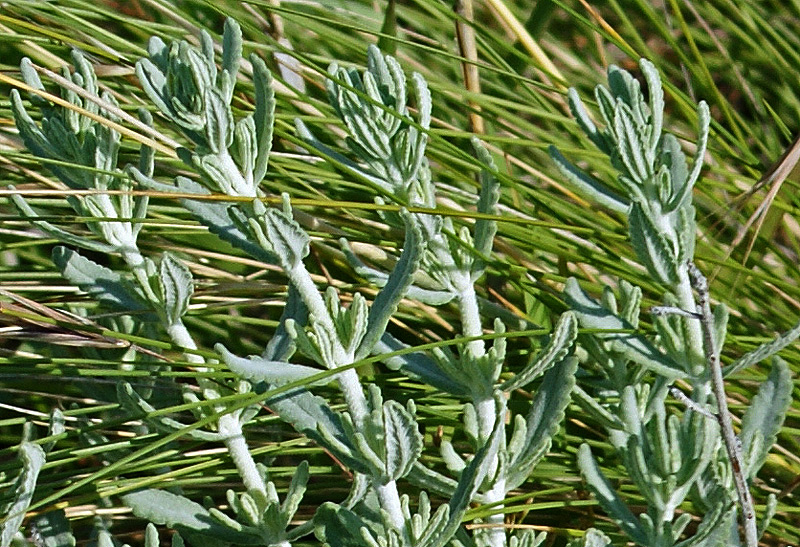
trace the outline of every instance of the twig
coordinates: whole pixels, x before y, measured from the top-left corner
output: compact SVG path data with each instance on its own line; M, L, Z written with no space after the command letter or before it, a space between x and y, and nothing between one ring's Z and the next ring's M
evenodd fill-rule
M708 281L693 262L688 262L688 271L698 298L698 310L703 333L705 352L710 367L712 388L717 402L718 411L716 417L720 425L723 439L730 462L733 476L740 503L745 536L745 546L750 547L757 547L758 539L753 501L744 472L741 442L733 430L731 415L727 404L719 352L714 339L713 328L713 317L709 301Z
M676 399L683 404L690 410L696 412L701 415L716 421L719 421L719 417L702 406L695 401L688 397L685 393L675 386L671 386L669 389L670 394Z

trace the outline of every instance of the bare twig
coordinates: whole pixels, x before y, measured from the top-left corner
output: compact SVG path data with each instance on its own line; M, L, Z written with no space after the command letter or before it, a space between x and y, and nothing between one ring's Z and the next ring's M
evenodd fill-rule
M744 527L745 543L746 547L757 547L758 538L753 500L744 473L744 469L741 442L733 430L731 414L727 405L724 383L718 348L714 336L713 317L709 301L708 283L706 278L693 262L689 262L688 269L698 300L698 310L703 333L705 352L710 367L712 388L716 399L718 411L716 417L720 425L723 439L729 459L742 513L742 522Z

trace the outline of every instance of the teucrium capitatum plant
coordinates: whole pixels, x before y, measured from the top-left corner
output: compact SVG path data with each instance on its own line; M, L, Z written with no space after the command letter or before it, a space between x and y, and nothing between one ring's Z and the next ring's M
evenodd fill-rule
M503 526L507 495L523 486L550 447L574 387L579 355L600 370L602 389L577 387L577 400L600 421L650 507L634 516L604 477L588 446L578 455L584 475L603 505L634 541L646 545L712 545L727 540L734 522L732 481L723 464L716 423L706 416L715 407L709 363L722 345L727 313L718 306L711 320L697 306L703 297L691 275L695 225L690 193L699 176L708 132L708 110L701 106L697 156L690 170L677 139L663 132L663 97L655 68L643 63L651 100L645 102L634 78L616 68L609 73L610 89L598 88L597 98L605 127L598 129L573 91L568 98L581 126L621 173L613 188L601 184L553 152L566 177L604 206L626 215L635 254L652 278L664 287L665 308L654 319L659 337L618 333L638 328L641 292L625 282L594 300L571 279L565 287L566 310L525 363L513 363L507 354L506 325L481 306L477 288L492 260L500 186L492 155L478 139L472 141L480 218L471 224L437 214L437 175L426 159L433 100L425 80L417 73L408 79L397 61L370 46L365 71L331 65L325 87L333 112L347 132L345 151L316 136L326 129L296 121L297 132L309 148L373 187L377 203L399 206L379 213L381 222L404 235L392 269L369 265L344 238L338 243L355 272L377 289L374 298L317 285L307 264L314 241L286 195L278 207L266 206L275 104L270 73L256 54L242 64L242 35L236 22L226 21L219 60L210 34L200 33L198 46L153 38L135 71L158 121L181 135L177 154L188 171L168 185L155 175L152 150L142 146L139 164L121 170L116 164L121 139L114 127L84 116L83 111L116 121L112 96L99 96L104 108L65 88L62 94L74 108L64 109L33 98L43 115L38 125L15 92L11 102L21 136L35 155L55 161L52 171L68 188L93 192L69 198L92 235L56 228L19 195L14 203L31 222L69 247L57 247L52 256L64 276L101 304L125 316L130 331L166 334L200 376L194 384L182 383L183 397L202 428L164 414L146 390L120 381L116 393L127 418L141 418L147 430L224 444L242 481L244 492L227 491L225 510L166 490L142 489L123 496L137 515L180 531L172 543L288 545L312 532L329 545L534 547L545 539L530 532L511 532ZM180 203L213 233L255 259L278 267L288 280L285 308L273 338L259 355L243 356L217 343L217 356L199 351L188 321L195 285L190 262L171 252L152 257L138 243L149 201L128 193L135 185L164 192L182 192ZM259 401L333 456L355 476L348 500L321 504L312 521L293 525L310 475L306 463L298 466L286 495L280 495L248 448L246 427L259 410ZM462 438L442 439L439 470L429 467L415 401L396 401L354 368L371 357L462 404ZM757 473L778 430L787 400L787 369L779 360L744 418L741 437L746 478ZM458 343L418 352L387 331L403 298L434 306L452 305L460 316ZM70 81L94 98L99 89L90 63L76 51ZM692 387L690 410L675 412L665 399L676 378ZM752 364L785 346L798 333L794 331L733 364L730 371ZM689 518L676 510L687 498L706 513L693 537L682 538ZM469 533L462 523L469 506L490 505L476 530ZM253 109L232 107L236 85L252 83ZM200 373L224 365L236 378L211 383ZM117 256L111 268L80 254L75 248ZM43 88L33 64L23 62L23 77L35 89ZM143 366L141 356L133 346L126 350L121 367ZM584 543L605 546L607 538L591 531ZM144 540L149 547L159 544L154 527L149 525ZM578 326L615 332L579 335ZM237 199L205 202L210 193ZM102 532L97 544L112 545L110 534ZM328 383L341 392L331 397Z
M728 313L724 304L711 309L706 281L693 262L695 231L692 189L700 175L709 132L709 113L704 101L698 105L699 133L694 164L690 170L677 138L663 131L664 97L658 70L644 59L639 63L648 86L649 102L645 100L639 84L629 73L612 65L608 73L608 87L596 86L595 96L604 127L599 130L574 90L569 90L569 105L579 125L595 146L607 155L618 174L616 187L607 186L578 168L552 147L551 155L564 175L583 192L601 205L626 215L633 250L652 278L663 288L664 306L652 310L657 337L654 341L640 334L600 334L578 338L601 377L602 397L578 388L578 401L604 425L629 474L646 501L648 510L637 516L625 504L602 473L588 445L581 446L578 460L584 477L600 503L631 540L643 546L701 545L706 546L740 544L736 516L738 503L743 525L743 545L754 547L759 537L748 482L762 465L790 403L791 385L787 364L775 357L772 370L746 413L740 435L734 433L726 403L719 355L724 341ZM618 298L607 286L600 301L587 296L573 278L567 281L564 298L585 327L604 329L637 329L642 291L621 281ZM741 368L771 356L798 335L795 328L775 342L763 346L740 360ZM694 534L682 540L690 515L676 510L687 499L704 515ZM681 414L668 411L665 403L671 392L686 406ZM692 390L689 398L673 385L678 378L688 382ZM597 541L587 536L586 545Z
M176 529L191 542L285 545L307 533L312 526L290 526L308 480L308 468L301 464L283 503L248 450L243 428L257 411L257 407L228 408L222 399L234 392L246 397L257 382L269 407L297 430L326 449L355 474L353 492L345 504L323 504L312 522L318 537L330 545L475 546L528 545L535 540L531 533L508 535L502 527L502 514L485 519L492 526L469 537L461 523L470 503L491 503L500 508L507 493L521 485L547 450L563 416L576 364L570 350L577 332L575 316L566 313L543 350L518 373L501 379L506 360L503 322L495 319L494 330L499 336L489 348L479 340L427 354L411 353L386 360L388 365L462 398L470 448L464 453L446 440L441 447L448 474L439 473L419 463L425 441L418 429L415 402L387 400L378 385L363 382L353 367L362 359L410 348L385 331L404 296L435 304L458 303L464 337L480 336L484 330L474 285L483 275L496 229L493 220L479 219L471 230L434 214L385 213L382 219L405 232L402 249L392 270L386 273L363 264L343 239L340 245L357 271L380 288L371 304L358 292L347 307L336 289L319 290L305 266L312 238L295 219L288 195L276 209L261 201L272 141L275 102L269 73L260 57L251 56L255 110L236 119L230 106L241 65L242 41L238 24L226 21L219 67L210 35L201 33L199 48L184 41L167 44L155 37L149 42L148 57L137 62L136 74L159 116L185 137L177 156L199 177L178 176L173 186L155 180L151 149L143 148L141 164L122 170L115 164L120 135L102 124L38 100L46 115L40 128L27 114L17 94L13 98L20 131L35 154L104 170L100 175L56 168L53 172L71 187L101 191L72 201L78 212L100 218L89 225L101 240L83 239L36 219L36 212L21 198L15 198L20 209L43 229L71 245L122 256L128 271L117 272L63 247L53 254L65 276L102 303L124 313L147 312L148 328L158 324L174 343L186 349L185 358L202 372L215 363L199 356L193 336L185 324L195 285L187 265L169 252L155 261L141 253L136 238L142 224L112 219L145 218L147 201L103 195L104 189L132 189L132 180L149 189L204 195L214 192L251 201L220 202L182 197L181 202L209 230L256 259L278 265L290 282L286 306L275 336L259 356L239 357L222 345L215 346L222 361L240 379L218 385L199 377L196 390L184 389L184 398L207 427L195 428L163 414L128 382L118 384L117 395L124 408L156 431L183 432L197 440L224 442L246 488L242 494L228 493L229 513L201 505L175 493L149 489L126 494L123 499L139 516ZM370 47L365 72L330 67L327 89L332 107L350 133L346 140L352 159L320 143L300 121L297 130L310 146L376 186L379 201L435 208L436 189L425 154L433 102L423 77L412 75L417 115L411 117L405 75L398 62ZM500 191L492 158L477 139L472 143L480 166L478 212L494 214ZM545 375L528 412L513 417L514 435L506 439L507 397ZM94 97L98 91L90 64L75 53L79 73L70 79ZM336 380L345 408L314 393L317 386ZM414 504L397 489L400 480L409 480L423 488ZM34 69L24 64L25 77L33 87L42 88ZM433 508L425 488L450 499ZM110 115L69 94L76 107ZM294 362L294 352L304 355L305 365ZM415 275L422 270L427 281L421 286ZM284 390L271 398L271 389Z

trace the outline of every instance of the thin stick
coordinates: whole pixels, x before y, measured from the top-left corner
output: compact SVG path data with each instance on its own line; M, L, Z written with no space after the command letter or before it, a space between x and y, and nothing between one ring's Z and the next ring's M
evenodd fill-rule
M670 394L677 400L686 406L690 410L715 421L719 421L718 416L700 405L695 401L688 397L685 393L675 386L671 386L669 389Z
M715 344L713 330L713 317L709 301L708 281L693 262L689 262L688 271L698 298L698 310L703 333L705 352L711 371L712 388L717 402L718 411L716 417L720 426L723 439L729 459L742 513L742 522L744 527L745 543L746 547L757 547L758 543L757 529L753 501L744 473L741 443L733 429L731 415L727 405L724 383L718 349Z

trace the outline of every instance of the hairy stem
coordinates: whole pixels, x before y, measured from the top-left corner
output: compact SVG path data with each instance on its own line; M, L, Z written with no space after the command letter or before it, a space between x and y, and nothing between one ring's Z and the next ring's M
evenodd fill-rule
M223 441L240 476L246 489L250 491L257 490L266 496L266 486L247 445L237 413L222 415L218 421L218 430L223 437Z

